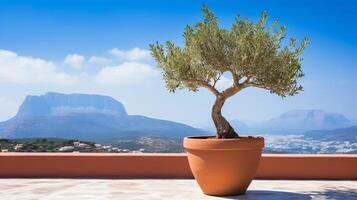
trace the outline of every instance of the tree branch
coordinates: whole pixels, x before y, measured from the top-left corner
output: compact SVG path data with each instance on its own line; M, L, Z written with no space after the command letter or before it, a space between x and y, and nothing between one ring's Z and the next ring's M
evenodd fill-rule
M219 95L219 91L213 86L206 82L205 81L192 79L193 80L185 79L179 79L181 80L175 79L176 81L191 82L198 84L198 86L203 87L207 89L216 96L217 96ZM173 79L175 78L170 78Z
M230 87L224 90L223 92L219 93L221 95L218 97L225 99L226 99L234 95L238 92L244 88L242 84L239 83L239 79L240 79L238 75L231 70L229 70L227 71L231 73L233 80L233 85Z
M245 81L245 82L241 84L245 87L255 87L263 89L268 89L269 91L270 87L266 86L265 86L251 82Z
M205 88L209 90L211 92L216 96L220 95L219 94L219 91L214 87L206 82L197 80L194 82L197 82L200 86Z
M219 81L222 75L223 74L218 74L220 75L216 77L218 78L213 78L213 85L211 86L215 87L217 82Z
M250 82L252 77L251 76L247 76L246 79L242 84L243 85Z
M234 83L234 85L238 86L239 84L239 76L231 70L227 70L231 73Z
M239 85L234 85L230 87L222 92L221 95L222 98L226 99L234 95L238 92L243 89L243 87Z

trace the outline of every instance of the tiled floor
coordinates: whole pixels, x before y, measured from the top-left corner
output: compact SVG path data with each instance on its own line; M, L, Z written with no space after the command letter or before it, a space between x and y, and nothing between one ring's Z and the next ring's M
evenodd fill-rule
M283 181L259 180L253 181L246 195L231 197L215 197L203 195L195 181L188 179L0 179L0 199L3 200L98 200L110 199L121 200L133 199L140 200L161 199L178 200L209 199L243 199L262 200L281 199L285 200L294 199L357 199L357 181Z

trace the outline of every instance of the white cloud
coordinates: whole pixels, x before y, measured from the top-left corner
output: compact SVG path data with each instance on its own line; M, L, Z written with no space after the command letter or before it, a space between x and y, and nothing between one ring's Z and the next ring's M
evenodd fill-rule
M20 102L14 99L10 99L6 97L2 96L0 96L0 111L1 109L0 116L0 121L2 121L6 120L15 115L17 109Z
M120 58L133 61L136 60L147 60L151 59L151 56L149 51L144 49L137 48L131 49L133 50L126 51L120 50L116 48L114 48L109 51L112 55L113 55Z
M127 51L123 51L116 48L109 51L117 57L104 56L91 56L87 60L85 56L77 54L68 54L65 58L64 62L62 63L58 63L42 59L30 57L20 56L14 52L5 50L0 50L0 82L10 84L52 83L60 84L67 83L84 83L93 81L99 83L129 85L134 84L137 82L146 81L151 79L160 73L155 68L148 64L150 56L149 51L147 50L137 48ZM78 70L76 72L66 71L62 64L66 64ZM85 64L98 66L100 68L83 68Z
M64 63L67 64L72 67L76 69L78 69L82 68L85 62L85 57L81 55L75 54L70 54L65 57Z
M113 84L121 84L119 85L126 84L134 84L138 82L146 81L151 79L159 74L157 70L156 70L151 66L147 64L138 62L125 62L117 66L102 68L96 76L96 80L100 82L100 83Z
M72 83L76 81L76 77L70 75L66 73L58 71L56 65L52 62L37 58L28 57L20 56L15 53L11 51L4 50L0 50L0 82L21 84L34 83L58 83L63 84Z
M224 76L221 76L219 81L216 84L216 88L220 91L221 91L230 87L231 85L232 87L233 81L233 80Z
M93 56L89 58L88 63L98 65L104 65L108 63L109 61L107 58L95 56Z

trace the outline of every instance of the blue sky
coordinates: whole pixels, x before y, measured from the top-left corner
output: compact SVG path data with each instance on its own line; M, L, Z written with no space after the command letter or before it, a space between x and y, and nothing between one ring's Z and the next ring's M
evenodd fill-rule
M205 2L218 17L222 27L229 27L237 13L256 21L262 10L266 10L271 20L277 18L283 24L287 26L288 36L294 36L301 40L306 35L311 42L304 54L303 68L306 75L301 81L306 91L297 96L282 99L259 89L248 89L229 100L223 112L230 119L240 119L244 121L258 121L268 119L291 109L320 109L330 112L339 112L351 119L357 119L357 14L357 3L353 1L268 1L104 1L0 1L0 69L0 120L7 119L15 114L18 106L27 94L42 94L48 91L71 93L76 92L105 94L112 96L125 104L130 114L139 114L178 121L204 127L210 120L210 110L213 98L207 91L193 93L182 91L172 94L166 92L161 77L147 51L148 44L157 41L171 40L178 44L183 44L182 31L186 24L193 24L201 19L201 6Z

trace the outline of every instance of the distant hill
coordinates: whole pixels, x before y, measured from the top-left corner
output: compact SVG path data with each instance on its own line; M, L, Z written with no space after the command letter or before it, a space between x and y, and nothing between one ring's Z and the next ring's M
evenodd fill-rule
M111 97L98 95L78 94L63 94L50 92L44 95L36 96L27 96L20 107L16 116L4 122L0 122L0 137L5 138L34 138L38 137L45 138L53 137L75 139L88 140L102 142L111 142L116 139L122 137L136 137L149 135L152 136L164 136L174 138L180 138L188 135L207 134L207 132L187 125L166 120L156 119L138 115L128 115L123 105Z
M304 134L305 137L318 140L333 141L347 141L357 143L357 126L350 126L352 127L338 129L328 130L317 130L309 131Z
M115 146L133 151L141 149L145 149L145 152L156 152L165 153L180 152L184 152L184 149L182 143L182 139L175 139L163 137L147 136L144 136L140 137L121 138L114 144L113 145Z
M351 122L344 116L342 114L325 112L321 110L293 110L283 114L278 117L268 121L266 124L270 131L275 131L298 132L304 132L309 130L328 129L344 128L345 127L351 126Z
M126 110L122 104L114 99L108 96L97 95L89 94L69 94L69 95L51 92L49 92L44 95L36 96L30 95L26 97L24 101L20 107L16 116L18 118L22 118L27 117L31 118L39 116L39 117L46 116L64 116L79 113L85 114L87 113L91 114L95 113L113 115L123 117L127 116Z
M262 134L260 133L269 134L302 134L307 131L312 130L322 130L342 128L348 127L352 125L351 121L341 114L335 113L331 113L325 112L321 110L291 110L277 117L264 122L263 122L248 126L241 122L236 120L231 121L233 127L237 128L237 129L250 134Z
M246 124L243 122L237 119L233 119L235 120L231 120L230 123L233 128L240 133L250 132L251 127Z
M357 119L353 119L352 122L353 125L357 126Z

